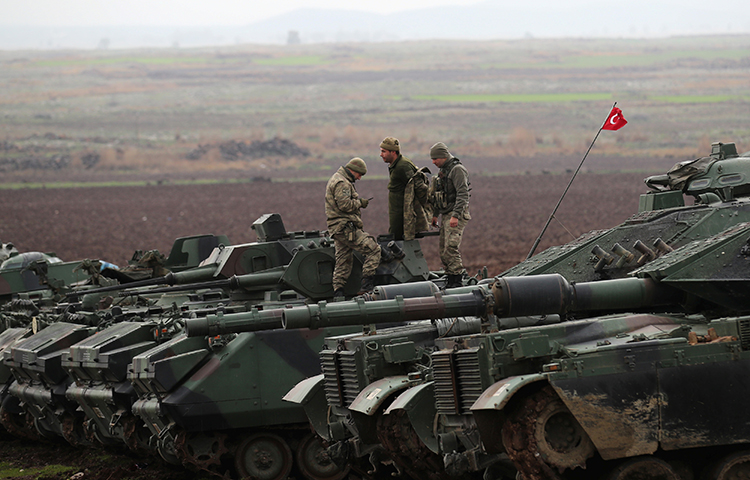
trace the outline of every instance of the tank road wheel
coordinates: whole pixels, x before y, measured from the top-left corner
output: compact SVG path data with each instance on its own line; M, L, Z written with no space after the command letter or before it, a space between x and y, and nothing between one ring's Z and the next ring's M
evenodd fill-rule
M182 463L176 454L174 441L171 435L166 435L162 438L158 439L157 444L157 450L160 457L168 463L174 465L182 465Z
M310 480L340 480L346 477L350 469L348 464L344 470L334 463L328 454L317 435L310 433L301 442L296 451L296 459L297 465L304 477Z
M733 480L746 479L750 478L750 451L740 451L726 456L719 460L709 472L707 476L707 480Z
M444 480L459 477L450 475L445 470L442 458L428 449L420 439L410 422L405 410L400 409L386 415L380 414L377 419L377 435L382 445L399 470L406 473L410 477L422 480Z
M143 421L133 415L126 415L121 421L123 428L123 438L128 448L132 451L138 453L144 453L149 451L148 446L150 435L149 430L143 425Z
M9 397L16 405L6 408L6 404L4 401L2 407L0 407L0 422L8 433L16 436L33 440L38 440L41 439L35 429L29 428L26 419L26 414L20 406L17 406L18 402L14 397Z
M503 443L509 456L526 479L547 478L557 478L556 470L561 473L567 469L578 467L585 468L586 460L594 455L595 448L589 437L551 387L546 387L541 390L525 398L509 415L502 433Z
M249 437L242 442L236 451L235 464L237 471L242 478L251 478L255 480L284 480L291 471L293 461L291 449L283 439L273 434L257 434Z
M28 410L26 413L26 419L28 427L35 430L39 434L41 438L49 439L50 440L55 439L60 437L50 430L41 422L39 418L35 416Z
M221 465L221 457L228 452L225 442L227 434L218 432L204 432L188 433L182 430L177 436L175 440L176 453L184 465L192 465L200 469L211 471L210 466L217 466Z
M606 480L680 480L680 476L675 471L668 463L656 457L650 456L633 457L625 461L613 470L606 478Z
M586 460L594 454L594 447L589 437L561 400L555 394L555 399L549 402L543 410L538 414L535 427L535 438L538 450L548 463L555 465L561 471L567 468L584 467Z
M69 443L74 446L90 445L91 443L85 434L83 423L77 418L70 414L66 413L61 417L62 434L63 438Z

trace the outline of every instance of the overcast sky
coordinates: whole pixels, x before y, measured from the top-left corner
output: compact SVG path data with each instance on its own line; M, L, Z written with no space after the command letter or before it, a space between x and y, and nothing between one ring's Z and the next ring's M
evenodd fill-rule
M13 25L71 26L146 25L198 26L203 25L245 25L302 8L337 9L355 10L385 14L436 6L478 4L478 0L274 0L61 0L0 0L0 24Z
M149 25L158 26L246 25L301 8L336 9L353 10L385 14L445 5L461 6L490 3L501 8L506 7L511 9L518 6L518 0L305 0L22 0L0 0L0 25L71 26ZM709 10L717 8L732 12L735 22L749 15L749 0L651 0L647 5L674 7L677 17L681 8L694 7ZM595 9L606 6L628 8L632 0L527 0L526 5L543 9L546 5L557 9L581 7Z
M750 34L750 0L387 0L24 0L0 0L0 50L86 48L186 47L229 45L248 43L286 43L290 32L298 32L302 43L392 41L435 39L549 38L582 37L640 38L685 35Z

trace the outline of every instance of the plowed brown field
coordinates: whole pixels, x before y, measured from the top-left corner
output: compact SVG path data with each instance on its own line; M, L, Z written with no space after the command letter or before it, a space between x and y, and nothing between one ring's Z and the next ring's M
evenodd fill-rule
M123 266L136 249L157 249L167 255L175 238L202 233L226 234L234 244L255 241L256 237L250 227L257 218L266 213L281 213L287 231L326 229L323 205L325 181L287 182L262 181L253 183L186 186L176 185L0 190L0 240L13 243L22 251L56 252L65 261L96 257ZM570 174L558 175L472 176L470 208L472 217L461 248L466 269L471 275L486 265L490 274L497 274L525 258L570 179ZM637 211L638 195L646 191L642 173L582 174L577 177L538 248L564 243L589 230L614 226ZM374 235L388 232L386 180L364 180L356 185L361 196L375 197L363 214L365 230ZM439 269L436 237L421 240L431 268Z

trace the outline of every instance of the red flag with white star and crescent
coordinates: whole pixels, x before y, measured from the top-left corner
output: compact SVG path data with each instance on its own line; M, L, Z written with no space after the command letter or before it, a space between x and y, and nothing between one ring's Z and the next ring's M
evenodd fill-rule
M604 130L617 130L624 126L629 122L623 117L621 109L614 106L602 128Z

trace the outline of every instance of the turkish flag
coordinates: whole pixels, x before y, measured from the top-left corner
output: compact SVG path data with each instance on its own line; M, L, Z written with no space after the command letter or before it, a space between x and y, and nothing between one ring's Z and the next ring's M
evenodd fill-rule
M622 110L616 107L613 107L602 129L605 130L617 130L624 126L628 123L626 119L622 116Z

